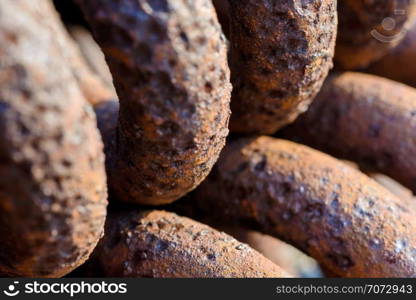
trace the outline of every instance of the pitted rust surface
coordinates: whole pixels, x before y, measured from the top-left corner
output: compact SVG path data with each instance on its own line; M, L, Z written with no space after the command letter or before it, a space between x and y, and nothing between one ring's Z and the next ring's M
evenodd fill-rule
M342 68L348 70L363 68L387 54L390 49L395 47L405 35L408 28L414 18L416 9L416 0L388 0L378 1L356 0L338 0L339 24L338 36L336 45L335 62Z
M367 72L384 77L410 85L416 87L416 64L414 63L416 60L416 23L415 21L404 38L397 47L393 49L384 57L370 66L366 71Z
M86 260L102 234L105 220L107 191L105 181L103 148L92 109L86 102L71 71L64 32L57 15L49 1L34 1L14 0L0 2L0 229L0 272L1 276L58 277L66 274Z
M230 0L231 32L230 66L232 71L233 92L231 106L232 113L230 127L231 132L272 134L281 127L291 122L301 113L305 111L320 88L328 72L332 67L333 52L335 44L337 20L336 9L336 1L330 0L297 1L293 0L284 1L258 0Z
M119 199L125 201L156 205L174 201L197 186L209 172L225 142L225 138L228 133L230 86L226 52L226 45L211 0L186 1L182 0L147 1L119 0L112 1L98 0L77 0L93 28L96 39L102 48L109 64L120 100L120 115L115 146L107 156L115 159L108 163L109 185Z
M188 211L182 210L186 214L199 213L199 217L218 218L230 224L235 223L278 237L292 244L313 257L325 268L335 275L343 277L416 277L416 207L406 200L397 198L368 177L331 157L310 148L287 141L266 137L238 139L226 147L214 169L206 181L194 191Z
M371 75L356 73L343 73L330 77L307 113L302 116L292 125L282 131L281 136L306 144L334 155L356 161L390 176L414 191L416 191L416 161L412 158L416 157L416 90L402 84Z
M180 217L172 213L161 211L149 211L141 213L137 212L121 213L111 215L106 223L106 234L99 244L86 267L92 276L130 277L173 278L202 278L225 277L231 278L272 277L288 277L287 273L267 259L245 244L239 242L230 236L187 218Z

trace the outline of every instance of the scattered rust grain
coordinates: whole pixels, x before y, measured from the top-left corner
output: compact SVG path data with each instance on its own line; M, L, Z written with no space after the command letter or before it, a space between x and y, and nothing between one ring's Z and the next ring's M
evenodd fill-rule
M70 67L70 55L67 48L65 32L50 1L34 1L14 0L0 2L0 192L0 235L2 239L0 246L0 272L1 276L56 277L65 275L85 261L103 233L107 193L103 149L92 108L85 100Z
M313 257L326 269L340 277L416 277L415 249L416 241L416 222L414 206L408 201L397 198L368 177L331 157L310 148L287 141L266 137L236 139L225 148L213 172L204 183L195 190L187 207L187 200L177 204L180 211L189 215L197 214L201 218L212 219L217 218L228 224L237 224L275 236L292 244ZM267 156L267 162L263 170L259 170L255 167L260 156ZM247 168L239 170L238 165L247 162Z
M241 0L230 0L231 31L230 38L230 63L233 87L231 107L232 112L230 130L234 132L271 134L281 127L291 122L301 113L305 111L320 88L332 65L333 52L335 44L337 22L336 7L336 1L332 0L314 1L301 1Z
M106 148L111 152L106 154L113 159L107 163L110 188L120 200L154 205L172 202L191 190L201 182L209 172L225 142L228 130L230 86L226 52L226 45L211 0L188 1L182 0L151 1L117 0L112 1L98 0L78 0L107 59L120 100L120 107L115 146Z
M106 224L106 233L96 249L86 267L91 276L168 278L204 278L225 277L229 278L278 277L288 277L287 273L267 259L245 244L239 242L230 236L187 218L181 217L173 213L163 211L133 212L118 213L110 216Z

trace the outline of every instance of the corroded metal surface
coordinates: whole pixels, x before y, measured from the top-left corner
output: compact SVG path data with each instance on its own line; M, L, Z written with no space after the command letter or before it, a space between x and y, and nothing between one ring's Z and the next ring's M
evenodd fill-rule
M163 211L151 211L139 213L140 212L126 212L110 215L106 225L106 233L86 266L90 275L95 276L126 277L181 278L187 277L200 278L226 277L230 278L273 277L287 277L288 274L245 244L239 242L230 236L187 218L180 217L175 214Z
M103 149L92 110L85 100L70 69L70 56L67 52L65 34L57 15L49 1L32 1L15 0L0 2L0 184L0 275L5 276L53 277L65 275L86 260L102 234L106 212L107 194Z
M108 163L109 185L120 200L148 204L161 204L173 201L190 191L202 181L209 172L225 142L225 138L228 133L229 105L230 93L229 72L226 55L226 45L211 0L186 1L182 0L152 1L112 0L77 0L93 28L96 39L102 48L109 64L120 100L120 114L117 137L117 142L106 156L115 158Z
M230 224L237 224L275 236L290 243L316 259L326 269L336 276L347 277L416 277L416 271L416 212L416 206L405 199L398 199L365 175L327 155L298 144L268 137L238 139L226 147L214 169L208 178L193 194L189 205L184 201L181 213L213 219L217 218Z
M338 0L339 24L338 37L336 45L335 62L341 67L348 70L363 68L387 54L389 50L397 45L404 36L411 22L415 15L416 7L416 0L389 0L377 1L355 0Z
M233 87L233 92L231 106L232 113L230 127L231 132L272 134L281 127L291 122L301 113L305 111L320 88L331 67L337 27L336 0L302 1L302 7L299 1L291 0L287 1L255 0L230 0L231 31L230 38L230 63Z
M292 125L283 131L280 135L335 155L358 162L390 176L414 191L416 191L416 161L412 158L416 157L416 90L405 85L375 76L357 73L343 73L329 78L322 90L307 113L302 116Z

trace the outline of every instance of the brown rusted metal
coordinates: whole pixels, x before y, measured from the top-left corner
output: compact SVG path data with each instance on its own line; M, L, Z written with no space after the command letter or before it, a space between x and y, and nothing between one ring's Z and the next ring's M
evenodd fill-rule
M352 70L366 67L371 63L379 59L388 53L390 49L394 48L404 36L415 14L416 8L416 4L415 0L389 0L377 1L355 0L338 0L339 24L338 36L336 45L335 60L336 64L340 67L347 70Z
M302 116L292 125L282 131L281 136L306 144L336 156L349 159L390 176L414 191L416 191L416 161L412 158L416 156L416 90L402 84L371 75L356 73L342 73L329 78L322 90L307 113Z
M56 277L64 275L85 261L102 235L106 213L107 193L103 151L93 111L84 98L71 71L65 33L57 15L49 1L36 1L15 0L0 2L0 201L0 275L5 276Z
M290 123L301 113L305 111L320 88L328 72L332 67L332 61L335 42L337 21L336 8L336 1L332 0L314 1L303 1L302 7L299 1L291 0L284 1L230 0L231 31L230 38L230 63L233 87L231 107L232 113L230 127L231 132L272 134L281 127Z
M186 1L182 0L151 1L115 0L78 0L108 61L120 100L120 115L117 132L117 141L114 148L109 149L108 157L114 157L108 163L109 186L118 198L124 201L156 205L174 201L194 188L206 177L224 145L228 130L230 89L229 76L226 53L226 44L211 1L207 0Z
M416 23L415 21L404 38L397 47L393 49L385 56L381 59L370 66L366 71L367 72L384 77L410 85L416 87L416 64L414 63L416 60Z
M287 273L247 245L239 242L230 236L187 218L181 217L173 213L162 211L134 212L111 214L106 223L106 233L94 252L91 258L85 267L90 276L125 277L180 278L190 277L201 278L226 277L230 278L253 277L289 277Z
M217 218L229 224L238 224L285 240L313 257L330 272L340 277L416 277L416 206L404 199L399 199L365 175L327 155L307 147L290 142L269 137L257 137L236 140L227 145L213 171L205 182L195 190L188 207L185 199L182 204L182 213L202 218Z

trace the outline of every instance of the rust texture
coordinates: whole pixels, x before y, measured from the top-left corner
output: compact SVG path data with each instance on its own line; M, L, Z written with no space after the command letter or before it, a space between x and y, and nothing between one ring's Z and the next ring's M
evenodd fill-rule
M416 277L416 206L409 201L399 199L365 175L327 155L307 147L290 142L269 137L256 137L236 140L227 145L213 171L208 178L193 194L189 208L183 202L182 213L199 215L198 218L216 218L230 224L238 224L274 236L290 243L316 259L325 269L339 277Z
M134 212L111 214L106 223L106 234L97 247L86 267L91 276L128 277L175 278L207 278L222 277L226 278L279 277L289 277L287 273L247 245L239 242L230 236L187 218L181 217L173 213L162 211Z
M281 133L281 136L306 144L336 156L356 161L363 165L390 176L409 188L416 192L416 162L413 158L416 154L416 90L402 84L371 75L348 72L333 76L325 83L321 92L307 113Z
M406 32L414 17L416 9L416 4L415 0L388 0L378 1L356 0L338 0L339 23L338 36L336 45L335 62L339 67L348 70L352 70L366 67L371 63L379 59L388 53L390 49L395 47L405 35Z
M14 0L0 2L0 190L0 235L2 239L0 246L0 276L55 277L64 275L85 261L102 235L106 213L107 195L103 148L92 109L85 100L69 67L71 56L68 52L64 30L50 1L34 1Z
M231 33L230 38L230 54L231 80L233 84L233 89L231 106L232 114L230 124L231 132L272 134L281 127L291 122L301 113L305 111L320 88L332 64L333 53L336 35L337 18L336 11L336 0L304 1L290 0L286 1L258 0L230 0Z
M416 64L414 63L416 60L416 23L415 21L404 38L397 47L393 49L385 56L381 59L370 66L366 71L367 72L384 77L410 85L416 87Z
M109 186L117 198L124 201L156 205L174 201L194 188L207 176L224 145L228 133L229 105L231 85L229 81L229 71L227 63L226 44L211 1L207 0L186 1L182 0L143 1L123 0L78 0L107 59L120 100L120 112L117 130L117 140L106 155L113 158L108 163Z

